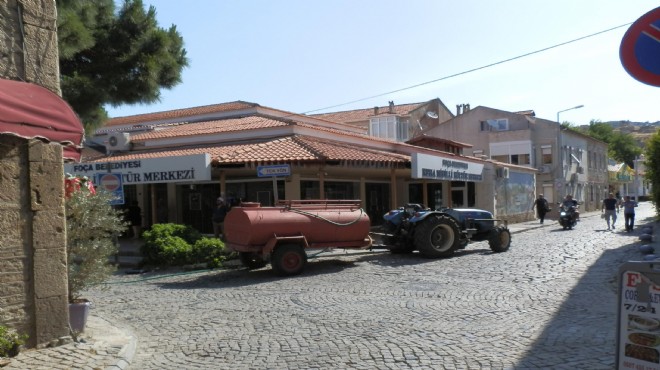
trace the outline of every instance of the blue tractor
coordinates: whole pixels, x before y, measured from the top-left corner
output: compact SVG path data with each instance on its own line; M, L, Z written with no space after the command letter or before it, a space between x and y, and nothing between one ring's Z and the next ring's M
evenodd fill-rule
M417 249L422 256L429 258L439 258L451 256L456 250L465 248L470 241L488 241L491 251L498 253L507 251L511 243L511 235L505 221L495 219L490 211L475 209L461 209L443 208L436 210L426 208L419 204L408 204L403 207L388 212L384 217L383 232L379 234L392 253L410 253Z

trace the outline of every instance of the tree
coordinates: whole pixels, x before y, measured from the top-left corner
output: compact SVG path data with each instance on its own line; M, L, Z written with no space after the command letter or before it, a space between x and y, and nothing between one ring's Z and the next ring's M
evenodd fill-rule
M151 6L146 12L142 0L125 0L120 10L115 12L114 0L57 0L58 14L58 33L61 85L63 97L80 117L88 132L97 127L108 117L103 105L108 104L115 106L122 104L146 104L159 101L161 88L170 89L181 82L181 70L189 64L182 38L173 24L168 30L158 27L155 8Z
M615 131L610 124L594 120L592 120L587 129L579 129L579 131L594 138L602 141L608 144L608 156L619 162L625 162L630 168L634 168L634 160L643 152L632 136Z
M651 194L652 200L655 206L657 216L660 216L660 129L648 140L645 151L645 159L644 163L646 171L645 178L647 180L651 183Z

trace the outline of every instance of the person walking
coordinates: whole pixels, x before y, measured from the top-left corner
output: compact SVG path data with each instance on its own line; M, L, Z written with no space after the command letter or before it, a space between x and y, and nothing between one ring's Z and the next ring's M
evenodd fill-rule
M627 232L633 231L635 215L635 209L638 205L636 201L631 200L630 196L625 196L624 201L622 205L624 212L625 228Z
M223 198L219 197L216 201L216 207L213 212L212 219L214 234L215 238L219 238L222 234L224 238L223 232L223 228L224 220L228 211L228 208Z
M133 200L128 208L127 217L128 222L129 222L132 229L133 235L133 239L138 239L141 235L141 230L142 218L141 209L138 204L137 200Z
M608 198L604 199L602 205L602 212L604 213L604 217L607 223L607 230L614 229L617 218L617 214L619 209L619 202L615 197L613 193L609 193ZM609 223L611 218L611 224Z
M536 208L537 215L540 220L540 224L543 224L546 213L550 211L547 200L545 199L543 194L540 194L533 204L532 209L533 210Z

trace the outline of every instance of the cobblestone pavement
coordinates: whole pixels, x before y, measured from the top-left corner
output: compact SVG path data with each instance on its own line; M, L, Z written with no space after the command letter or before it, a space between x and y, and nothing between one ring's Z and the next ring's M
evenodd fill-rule
M213 271L191 274L154 274L117 276L106 290L95 290L86 295L95 303L94 314L120 326L130 328L138 339L130 369L508 369L613 369L615 362L617 304L616 283L618 266L626 260L639 260L640 231L623 233L622 216L615 232L609 232L597 213L587 213L575 229L565 231L548 219L545 227L514 234L511 248L507 253L493 254L486 243L473 243L450 259L428 260L416 255L394 255L384 252L345 253L338 252L312 259L301 276L276 278L268 267L260 270ZM650 203L642 203L637 212L638 224L652 223L654 211ZM10 366L20 367L29 363L20 361Z

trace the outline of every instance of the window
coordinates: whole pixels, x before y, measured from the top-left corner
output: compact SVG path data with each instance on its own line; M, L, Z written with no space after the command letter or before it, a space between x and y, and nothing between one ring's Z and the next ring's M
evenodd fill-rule
M397 117L393 116L385 116L381 117L375 117L370 119L370 136L399 141L406 141L409 139L410 125L408 120L401 120Z
M508 119L489 119L481 122L481 131L505 131L509 130Z
M542 146L541 148L542 156L541 161L542 159L542 164L551 164L552 162L552 150L551 146Z
M513 164L522 165L529 165L530 163L530 158L529 154L512 154L511 156L511 160L509 163Z

